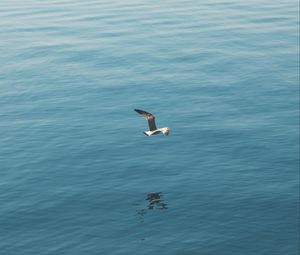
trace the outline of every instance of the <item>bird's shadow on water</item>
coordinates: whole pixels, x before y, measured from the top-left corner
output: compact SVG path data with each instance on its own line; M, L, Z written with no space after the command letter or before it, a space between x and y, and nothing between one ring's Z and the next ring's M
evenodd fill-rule
M145 215L151 211L159 210L163 210L168 209L168 206L165 200L164 200L162 192L154 192L152 193L148 193L145 198L145 201L147 201L146 205L145 205L141 208L136 209L136 213L139 218L140 221L144 223ZM141 203L135 203L133 205L141 207Z

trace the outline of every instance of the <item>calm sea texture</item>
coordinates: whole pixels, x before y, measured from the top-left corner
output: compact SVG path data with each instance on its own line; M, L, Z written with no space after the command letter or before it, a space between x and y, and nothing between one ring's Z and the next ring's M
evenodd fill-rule
M299 4L297 0L216 0L212 1L180 0L153 1L79 0L17 1L1 0L0 5L0 229L0 253L4 255L61 254L68 255L95 254L248 255L297 255L299 242L299 155L299 95L299 15ZM171 127L170 136L145 137L142 132L148 129L146 120L133 111L135 107L155 113L158 127Z

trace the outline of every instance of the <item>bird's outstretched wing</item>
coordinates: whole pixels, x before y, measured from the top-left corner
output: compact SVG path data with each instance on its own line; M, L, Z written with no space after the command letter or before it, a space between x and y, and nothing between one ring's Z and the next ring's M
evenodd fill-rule
M148 123L150 131L156 130L157 128L155 122L155 118L151 113L138 109L134 109L136 112L144 116L148 121Z

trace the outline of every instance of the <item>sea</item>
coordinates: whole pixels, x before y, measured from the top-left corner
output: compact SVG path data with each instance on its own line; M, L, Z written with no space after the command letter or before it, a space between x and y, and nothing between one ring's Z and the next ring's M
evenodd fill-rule
M299 255L299 4L298 0L107 0L0 0L0 255L7 255L283 255ZM142 109L155 115L157 127L170 127L170 136L156 135L147 137L142 133L148 129L147 120L133 110Z

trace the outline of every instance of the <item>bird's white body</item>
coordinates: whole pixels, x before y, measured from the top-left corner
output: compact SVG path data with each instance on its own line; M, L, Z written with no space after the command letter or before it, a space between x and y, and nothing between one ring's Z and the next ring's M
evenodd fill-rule
M167 136L169 134L170 130L168 127L163 127L165 128L160 128L152 131L148 130L150 131L144 131L144 134L148 136L155 135L161 132L161 134L162 132L164 136Z

